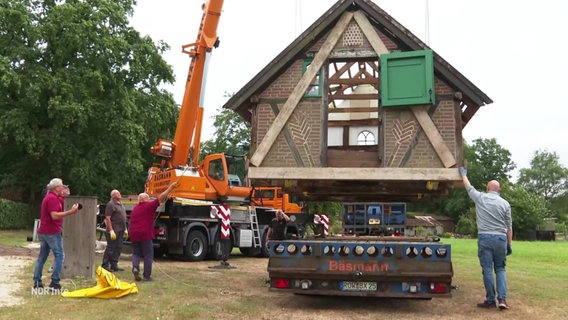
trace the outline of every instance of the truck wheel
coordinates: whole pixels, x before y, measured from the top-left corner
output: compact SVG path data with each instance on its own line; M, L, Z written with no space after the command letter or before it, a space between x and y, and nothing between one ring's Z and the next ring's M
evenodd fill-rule
M239 248L240 251L243 255L248 256L252 256L251 251L252 248Z
M193 230L189 232L184 250L185 258L189 261L203 261L207 254L207 241L205 235L201 232L197 230Z

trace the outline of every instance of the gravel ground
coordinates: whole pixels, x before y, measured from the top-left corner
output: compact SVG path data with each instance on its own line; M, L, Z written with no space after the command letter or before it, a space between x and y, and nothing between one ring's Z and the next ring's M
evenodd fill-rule
M19 304L23 302L23 298L15 296L15 293L19 291L26 284L20 279L19 275L23 272L25 267L33 262L38 253L38 245L31 244L27 247L10 247L0 245L0 307L10 306ZM30 277L30 284L32 283L31 276Z

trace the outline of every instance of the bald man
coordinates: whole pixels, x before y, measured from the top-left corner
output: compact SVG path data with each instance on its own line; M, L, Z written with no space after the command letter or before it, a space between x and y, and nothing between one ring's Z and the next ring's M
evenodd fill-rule
M498 181L492 180L487 183L486 192L479 192L471 185L467 177L467 169L461 167L458 169L462 179L463 183L469 196L476 205L476 217L478 232L478 257L482 268L483 280L486 292L486 300L476 306L483 308L492 308L509 309L506 299L507 284L506 281L506 257L512 253L511 245L512 241L512 226L511 207L509 203L499 195L501 188ZM497 298L495 295L495 288L497 292Z
M173 182L170 186L159 195L157 199L151 200L147 193L140 193L138 196L138 203L133 209L130 215L130 238L132 245L132 271L136 281L153 281L152 274L153 247L155 215L160 203L166 201L171 193L177 186L177 182ZM140 275L140 260L143 257L144 264L143 279Z
M123 245L124 238L126 234L126 213L125 208L121 202L121 193L116 189L111 191L110 195L111 199L105 206L105 224L108 232L105 235L107 241L107 245L103 256L102 267L107 270L113 272L125 270L119 267L118 264Z

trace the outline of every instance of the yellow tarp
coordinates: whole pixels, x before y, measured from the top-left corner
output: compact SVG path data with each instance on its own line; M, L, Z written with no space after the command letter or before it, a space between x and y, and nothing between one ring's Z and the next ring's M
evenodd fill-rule
M97 283L94 287L76 290L69 292L63 292L62 297L79 298L99 298L106 299L119 298L129 294L138 293L137 284L124 282L117 278L116 275L99 266L96 271L97 279Z

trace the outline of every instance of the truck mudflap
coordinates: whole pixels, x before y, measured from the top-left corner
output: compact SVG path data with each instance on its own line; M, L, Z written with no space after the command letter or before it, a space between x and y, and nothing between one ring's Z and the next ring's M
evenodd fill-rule
M326 240L287 240L270 242L268 269L270 281L270 290L275 291L311 295L356 296L429 299L435 297L451 297L453 270L451 259L451 245L434 242L356 240Z

